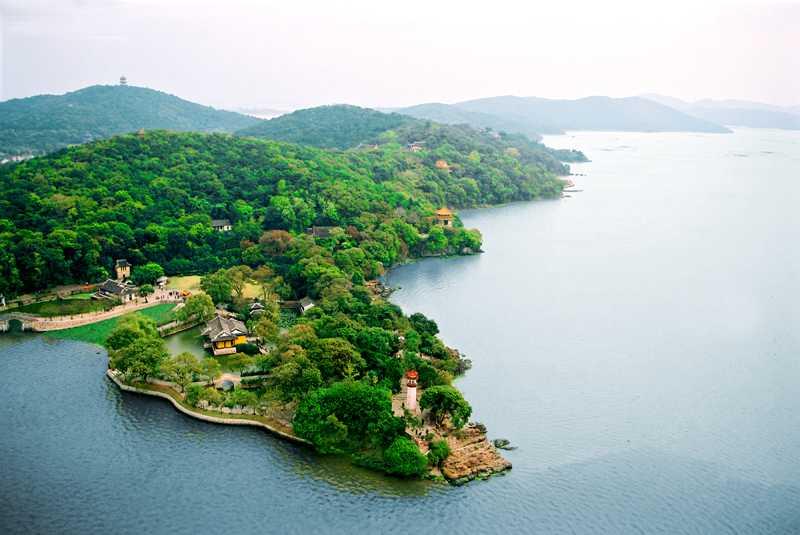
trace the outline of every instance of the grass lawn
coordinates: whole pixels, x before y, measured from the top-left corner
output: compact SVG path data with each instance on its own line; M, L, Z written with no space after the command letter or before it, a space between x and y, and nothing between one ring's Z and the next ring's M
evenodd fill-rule
M183 276L170 277L168 287L173 289L190 291L193 294L204 293L200 288L200 284L201 276L195 275ZM251 299L260 296L261 288L259 284L251 283L247 282L243 292L243 297Z
M58 331L48 331L46 335L54 338L75 340L102 345L116 326L120 319L130 314L126 314L118 317L111 318L95 323ZM165 303L130 313L132 314L139 313L154 320L158 325L169 321L173 318L171 311L174 306L173 304Z
M201 277L196 275L190 275L192 276L169 277L168 288L180 290L186 290L195 293L200 293L200 281Z
M108 300L96 300L80 298L58 299L50 301L29 304L16 309L17 312L28 313L46 317L69 315L73 315L110 309L116 304Z

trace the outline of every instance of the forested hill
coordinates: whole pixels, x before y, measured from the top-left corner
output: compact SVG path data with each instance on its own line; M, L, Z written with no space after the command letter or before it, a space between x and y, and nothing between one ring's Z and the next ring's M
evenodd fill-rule
M384 131L396 128L413 120L398 114L386 114L375 110L348 105L330 105L300 110L268 120L238 132L239 135L257 137L334 149L345 149L354 147Z
M131 86L103 86L97 85L62 95L43 95L0 102L0 157L22 154L43 154L70 145L83 143L141 129L164 129L180 131L211 131L229 132L260 123L259 119L190 102L156 90Z
M462 160L474 150L488 155L507 151L511 154L520 154L522 164L537 164L554 173L564 175L569 171L561 162L586 161L585 155L577 151L554 150L524 136L501 133L490 129L479 130L465 125L448 125L346 105L333 105L302 110L261 123L254 127L237 132L238 135L260 137L328 148L345 149L364 149L388 143L417 144L425 153L432 165L439 158L466 165Z
M42 157L0 168L0 293L8 296L65 283L101 280L112 268L114 258L126 258L137 266L149 261L160 263L168 273L203 273L243 263L254 267L270 263L297 294L317 295L334 280L370 278L407 256L453 252L480 247L480 235L462 228L443 229L432 224L434 209L443 205L462 207L559 196L564 183L542 166L524 148L463 144L450 127L428 124L425 149L413 153L404 142L424 132L385 133L378 148L336 151L228 135L155 131L125 135L70 148ZM315 243L304 231L313 224L339 228L325 244L327 254L315 253ZM218 234L211 229L210 218L230 218L234 230ZM297 249L285 250L290 241Z
M448 163L448 167L462 171L465 176L471 176L473 167L487 163L499 165L503 161L510 158L525 166L540 167L558 175L569 175L569 168L561 162L583 162L588 160L581 151L552 149L521 134L498 133L492 130L478 130L466 125L445 125L429 121L421 121L417 120L406 124L395 130L385 132L369 141L381 147L383 143L397 143L407 146L417 146L430 163L442 160Z

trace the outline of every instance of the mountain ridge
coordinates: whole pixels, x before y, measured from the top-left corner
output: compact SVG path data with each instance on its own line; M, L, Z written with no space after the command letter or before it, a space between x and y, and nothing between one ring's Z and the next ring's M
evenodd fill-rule
M229 132L258 123L260 119L195 103L158 90L128 85L94 85L61 95L39 95L0 102L0 156L10 156L22 154L41 155L70 145L83 143L141 129L165 129L179 131Z

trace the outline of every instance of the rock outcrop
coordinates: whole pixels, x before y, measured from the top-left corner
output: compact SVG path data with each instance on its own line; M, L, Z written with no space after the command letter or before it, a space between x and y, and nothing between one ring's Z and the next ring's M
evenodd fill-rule
M511 469L511 463L500 455L492 443L487 439L485 427L479 424L471 423L459 432L451 433L446 439L450 448L451 452L447 459L442 463L441 470L442 474L450 483L458 485L463 484L476 478L484 478Z

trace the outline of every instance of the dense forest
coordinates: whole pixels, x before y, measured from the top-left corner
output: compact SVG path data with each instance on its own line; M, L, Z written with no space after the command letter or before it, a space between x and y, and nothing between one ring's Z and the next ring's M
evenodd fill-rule
M374 110L348 105L331 105L300 110L265 121L251 127L240 130L238 135L259 137L281 141L311 145L324 148L343 149L355 147L381 133L398 127L412 121L412 119L398 114L387 114Z
M378 148L337 151L220 134L153 132L125 135L76 147L0 169L0 293L10 296L59 284L100 280L110 272L115 258L126 258L136 266L155 261L169 274L202 273L243 263L255 267L270 261L287 281L287 295L320 294L329 281L343 274L357 279L375 277L387 267L410 256L453 253L480 248L480 234L457 225L451 230L433 225L433 212L438 206L466 207L559 195L564 183L538 162L539 154L510 139L498 140L465 127L450 127L420 122L414 129L381 133ZM234 230L216 233L209 224L212 218L230 218ZM321 245L329 254L322 261L310 262L307 255ZM406 140L423 138L425 149L415 153L407 149ZM331 227L323 239L305 233L312 226ZM550 162L557 172L567 172L561 164ZM286 252L290 236L297 249Z
M258 119L193 103L159 91L133 86L101 86L97 85L62 95L43 95L0 102L0 157L22 154L42 154L74 144L79 144L141 129L165 129L183 131L229 132L260 123Z

